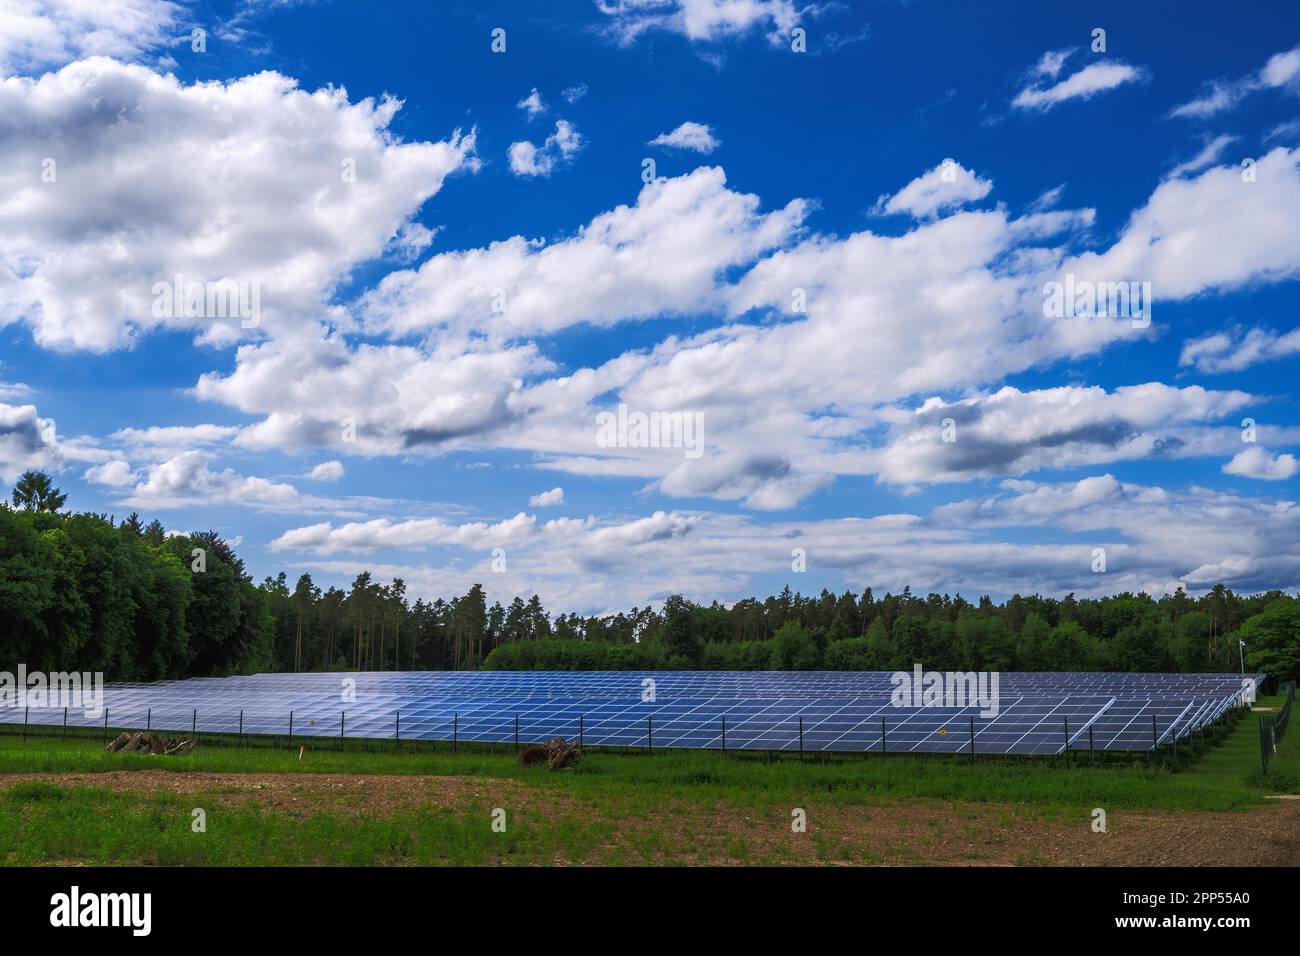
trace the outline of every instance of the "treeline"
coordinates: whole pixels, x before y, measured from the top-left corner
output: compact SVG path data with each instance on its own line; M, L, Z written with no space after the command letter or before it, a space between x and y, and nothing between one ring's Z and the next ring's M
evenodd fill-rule
M1083 600L1015 596L999 606L985 596L974 606L958 595L913 596L909 589L877 599L872 592L804 596L786 589L777 597L741 600L731 607L696 605L677 595L666 600L662 614L650 615L637 645L570 637L504 643L490 654L484 666L490 669L527 669L908 670L918 663L931 670L994 671L1132 671L1231 672L1240 670L1239 641L1245 640L1245 669L1285 678L1300 675L1300 600L1276 591L1245 598L1220 585L1196 600L1181 590L1156 600L1142 593Z
M167 536L158 521L144 526L135 515L121 524L99 514L69 514L0 505L0 669L12 671L22 662L31 670L103 672L109 680L125 681L255 672L272 667L275 626L266 592L255 586L231 548L215 533Z
M706 606L672 595L658 611L648 606L605 616L549 615L538 597L489 604L481 584L456 597L411 600L400 577L385 584L362 572L348 588L319 588L308 573L291 584L284 572L255 585L231 547L214 533L167 535L159 522L60 512L64 497L36 472L14 486L14 509L0 504L0 670L24 661L31 669L102 671L112 680L144 680L266 671L494 669L527 670L765 669L907 670L917 663L935 670L1001 670L1238 671L1241 639L1247 670L1294 678L1300 670L1300 601L1279 591L1243 597L1220 585L1197 599L1180 590L1156 600L1142 593L1090 599L1015 596L1000 605L983 596L975 605L958 596L860 593L782 594Z

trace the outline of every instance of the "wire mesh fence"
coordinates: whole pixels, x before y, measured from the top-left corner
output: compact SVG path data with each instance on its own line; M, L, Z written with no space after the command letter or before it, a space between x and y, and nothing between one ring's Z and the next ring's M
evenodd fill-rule
M1262 771L1267 771L1269 760L1277 751L1278 744L1282 741L1287 729L1294 701L1296 688L1295 681L1288 681L1280 686L1279 690L1284 696L1284 701L1276 715L1261 715L1259 723Z

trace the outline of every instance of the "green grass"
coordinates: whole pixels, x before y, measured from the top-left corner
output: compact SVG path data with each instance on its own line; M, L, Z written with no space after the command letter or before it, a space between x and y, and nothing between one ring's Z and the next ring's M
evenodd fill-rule
M640 753L594 750L571 772L553 774L543 767L519 768L511 749L426 747L410 749L308 749L301 761L295 749L241 748L207 741L189 757L171 758L106 753L99 738L0 735L0 773L89 773L161 769L168 772L433 775L476 779L486 793L513 782L524 782L533 807L510 821L505 834L492 833L482 809L471 804L424 808L387 815L333 811L274 812L254 803L222 804L227 787L185 796L29 781L0 790L0 861L11 864L50 862L192 864L414 864L549 863L557 858L618 863L671 860L713 813L779 821L795 806L841 807L939 801L957 804L948 829L962 833L964 806L1010 805L1010 814L1055 819L1104 807L1108 810L1242 810L1260 806L1267 792L1291 792L1300 763L1300 730L1285 740L1267 779L1260 774L1257 720L1249 716L1225 725L1216 743L1194 756L1182 744L1180 757L1090 763L1085 753L1068 760L862 755L799 762L796 757L683 751ZM744 862L788 862L789 847L753 844L744 832L726 836L728 857ZM925 846L904 846L880 853L876 863L924 860ZM202 835L190 832L190 810L197 805L221 806ZM848 852L836 840L817 837L815 859L838 863ZM1030 853L1021 863L1039 863Z
M1259 803L1265 790L1250 775L1259 768L1256 721L1246 716L1228 728L1220 744L1189 760L1186 745L1177 770L1167 754L1154 764L1144 757L1089 765L1087 754L1073 754L1067 765L1058 759L1013 759L896 755L837 756L800 763L796 757L690 751L645 753L595 750L572 773L552 774L542 768L519 768L511 749L479 749L454 754L446 747L403 750L309 749L299 761L298 749L205 745L183 759L105 753L100 739L0 736L0 773L44 773L163 769L173 772L423 774L520 780L584 797L644 794L648 801L664 793L693 798L711 796L742 804L813 794L834 803L885 802L910 799L1026 803L1045 808L1073 807L1085 803L1131 809L1235 809ZM1296 761L1294 741L1285 741L1286 756Z
M493 832L483 814L438 808L380 818L352 817L318 812L300 817L266 813L255 807L229 808L209 815L206 832L196 833L191 828L193 804L207 802L201 793L190 796L118 794L96 788L25 784L0 793L0 860L11 866L73 861L96 866L126 862L148 865L472 865L508 863L535 864L552 862L548 843L555 841L581 860L599 840L608 840L608 825L571 819L543 834L538 822L509 821L504 833Z

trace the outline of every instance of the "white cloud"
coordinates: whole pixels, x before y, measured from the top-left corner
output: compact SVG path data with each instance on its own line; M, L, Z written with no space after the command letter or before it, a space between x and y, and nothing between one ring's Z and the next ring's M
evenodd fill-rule
M1250 94L1264 89L1277 88L1286 88L1294 92L1300 91L1300 45L1287 51L1273 55L1259 71L1235 80L1218 80L1211 82L1200 96L1173 109L1170 114L1177 117L1203 119L1221 113L1233 107Z
M896 422L880 455L879 474L883 480L901 484L1019 475L1046 468L1065 468L1151 458L1226 454L1241 441L1236 427L1208 428L1200 423L1218 421L1247 405L1254 397L1240 391L1214 392L1195 386L1181 389L1154 382L1107 391L1098 387L1067 386L1026 392L1006 385L995 393L949 403L935 397Z
M1060 50L1045 52L1031 72L1035 76L1054 79L1058 76L1066 61L1076 52L1077 48L1068 48Z
M1300 205L1300 182L1291 153L1281 149L1261 159L1259 182L1244 185L1230 168L1163 182L1108 247L1073 255L1094 220L1089 209L1054 209L1013 218L1004 208L938 214L893 237L864 231L842 237L802 234L804 202L761 215L758 198L728 191L722 170L706 169L646 186L636 204L602 214L572 237L545 244L517 237L488 247L434 255L418 269L394 272L358 305L366 333L419 344L349 344L341 334L320 342L245 346L232 373L203 376L196 393L263 418L240 433L238 444L250 448L334 448L354 454L437 454L452 449L506 449L533 453L536 465L569 474L645 479L647 488L680 498L711 497L766 509L789 508L839 476L880 476L889 469L883 450L907 435L903 428L880 443L882 428L899 423L899 407L936 394L948 403L1017 372L1146 337L1126 316L1043 320L1043 285L1069 272L1103 281L1149 280L1162 303L1280 278L1300 271L1300 241L1288 224ZM1038 417L1014 442L986 435L985 450L1005 457L1010 472L1119 460L1147 451L1170 456L1229 455L1225 430L1213 424L1218 402L1240 403L1236 393L1204 393L1152 384L1129 390L1033 393L979 403L972 414L1015 405ZM539 337L585 322L601 325L672 314L712 314L723 323L558 375ZM679 449L598 447L594 415L618 401L640 411L681 411L703 415L706 453L692 461ZM976 469L915 456L910 448L889 481L953 480ZM1073 402L1108 414L1111 430L1052 430L1047 419ZM357 421L357 443L343 448L340 422ZM1156 417L1130 407L1141 396Z
M101 465L93 466L85 472L84 477L89 483L113 487L126 487L136 482L136 477L128 462L122 459L113 459Z
M111 434L109 441L121 446L134 455L158 459L172 457L187 451L224 445L239 434L240 428L236 426L220 426L213 424L202 424L193 426L157 426L145 428L123 428Z
M571 237L547 244L517 236L480 248L434 255L416 270L391 273L361 303L368 327L396 336L448 326L466 332L472 330L498 336L542 333L585 322L599 325L718 307L718 277L723 270L746 263L788 239L798 229L807 207L797 199L776 212L760 214L758 197L729 190L722 169L702 167L685 176L659 180L643 187L634 206L620 206L596 217Z
M317 465L305 476L308 480L323 481L337 481L343 477L345 470L343 464L337 460L330 460Z
M798 25L801 11L789 0L596 0L599 11L610 17L610 30L623 44L631 43L648 31L662 31L678 34L692 41L706 42L738 37L753 32L762 33L774 44L789 37L791 30Z
M716 138L710 126L690 121L686 121L669 133L662 133L650 141L647 145L657 145L709 154L721 145L721 141Z
M494 524L474 522L457 525L438 518L415 519L400 521L380 518L362 523L347 523L336 528L327 522L287 531L270 544L271 551L305 550L324 555L346 552L367 553L384 550L423 550L431 547L451 545L478 550L517 544L537 535L536 517L520 512L513 517Z
M106 56L127 60L158 51L178 41L182 9L178 4L161 0L7 0L0 8L0 75L37 72L62 66L74 60L94 56Z
M1263 281L1279 281L1300 275L1300 231L1294 228L1295 216L1300 207L1300 151L1278 147L1257 161L1257 182L1244 183L1236 167L1212 167L1194 178L1162 181L1145 205L1132 214L1118 240L1102 253L1083 253L1062 264L1061 274L1072 272L1080 279L1151 282L1157 300L1177 300L1211 291L1224 291Z
M330 314L324 304L350 269L381 254L449 174L476 167L473 133L437 143L401 143L387 129L400 105L395 100L351 102L339 87L305 93L292 79L270 72L233 81L186 84L139 67L96 57L35 79L0 79L0 288L0 325L26 320L41 346L105 351L128 344L138 331L164 326L192 329L205 341L220 344L246 336L287 335ZM256 329L243 329L241 319L155 315L155 284L173 282L178 273L188 281L239 283L260 289L261 321ZM53 183L40 179L46 157L55 161ZM355 162L356 182L345 182L346 162Z
M548 491L537 494L530 497L529 504L532 507L550 507L560 505L564 503L564 492L562 487L557 486Z
M274 511L289 511L302 509L304 502L297 490L290 485L256 477L241 476L228 468L218 472L208 468L209 455L193 450L150 466L145 479L137 484L123 501L126 506L153 509L168 509L199 505L232 504Z
M563 90L561 94L562 98L568 103L573 104L585 97L589 91L588 85L584 83L578 83Z
M16 406L0 403L0 479L12 483L24 470L56 470L61 466L63 457L59 447L53 420L41 418L35 405Z
M1300 328L1283 334L1261 327L1244 330L1239 326L1227 330L1213 333L1200 338L1185 341L1179 357L1179 366L1192 366L1204 373L1219 373L1240 371L1258 362L1275 360L1300 353Z
M1020 91L1012 101L1012 106L1020 109L1046 111L1064 102L1075 99L1089 99L1125 84L1145 79L1146 73L1140 68L1118 61L1105 61L1089 64L1067 78L1049 86L1031 84ZM1062 62L1053 61L1047 64L1047 58L1058 54L1047 54L1036 70L1042 76L1045 67L1054 66L1054 70L1049 69L1045 75L1055 78Z
M519 141L511 144L508 151L510 169L516 176L537 177L548 177L559 164L570 162L583 145L582 136L569 121L561 119L556 121L555 132L547 138L540 147L528 141Z
M932 169L914 179L892 196L880 196L873 211L888 213L906 213L918 218L930 218L945 210L983 199L992 190L992 181L982 179L953 160L945 160Z
M222 402L249 413L267 417L241 431L236 444L251 449L336 449L362 455L440 452L476 438L482 439L518 416L514 401L523 375L552 368L531 345L494 350L439 348L428 354L411 346L363 345L351 349L338 336L325 340L302 340L287 344L273 342L239 349L235 368L227 377L213 372L201 377L195 391L200 398ZM345 425L351 421L356 441L345 440Z
M522 99L516 104L517 108L523 110L527 115L530 120L547 110L540 96L538 89L535 87L531 90L530 94Z
M1191 159L1178 164L1169 171L1168 178L1175 178L1199 171L1215 163L1222 155L1228 145L1235 141L1238 137L1224 134L1216 137L1210 141Z
M1262 447L1254 446L1235 455L1223 468L1224 473L1264 480L1275 481L1290 479L1300 471L1300 463L1292 454L1280 454L1275 456Z

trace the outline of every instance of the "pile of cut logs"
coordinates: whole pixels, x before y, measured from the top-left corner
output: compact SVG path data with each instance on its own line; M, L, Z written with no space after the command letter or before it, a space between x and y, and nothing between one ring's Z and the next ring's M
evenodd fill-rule
M132 734L124 732L106 746L106 751L124 753L145 753L155 755L186 755L194 750L194 741L177 738L166 738L152 732L147 731Z
M547 762L551 770L567 769L582 759L582 750L575 744L567 742L558 736L544 745L531 747L519 752L519 764L525 766L542 762Z

